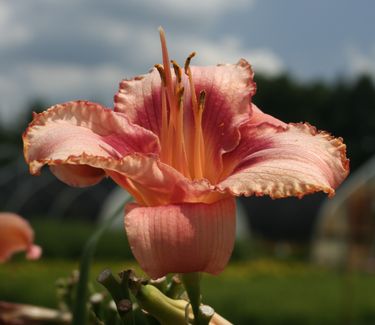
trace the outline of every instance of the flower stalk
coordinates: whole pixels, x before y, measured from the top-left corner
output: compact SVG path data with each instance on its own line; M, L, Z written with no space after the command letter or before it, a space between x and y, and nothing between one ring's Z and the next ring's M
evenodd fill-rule
M158 320L161 325L168 325L172 324L177 325L186 325L185 318L185 309L188 303L184 300L175 300L170 298L166 296L158 289L154 286L150 284L142 285L139 280L131 279L129 285L130 289L136 298L141 308Z
M212 313L210 312L205 313L205 309L201 310L201 297L200 286L201 274L197 272L192 273L188 273L180 275L185 288L188 295L194 316L194 325L208 325L214 313L212 307Z
M174 299L179 298L183 291L182 281L178 275L174 275L171 279L166 290L166 295L171 298Z
M123 272L121 283L115 278L110 269L104 269L100 274L96 280L103 285L107 289L111 295L116 305L119 314L123 324L127 324L131 325L135 324L134 320L133 309L132 311L133 306L132 302L130 298L129 291L126 285L128 281L128 272Z

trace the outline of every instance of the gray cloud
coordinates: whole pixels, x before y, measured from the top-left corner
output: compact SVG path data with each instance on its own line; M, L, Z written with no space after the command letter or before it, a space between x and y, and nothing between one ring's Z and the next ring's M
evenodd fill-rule
M0 119L7 121L31 99L37 96L48 99L51 103L77 98L100 100L107 105L111 105L113 95L121 78L144 73L155 63L160 62L160 47L156 28L161 24L166 28L171 55L180 62L193 50L199 52L195 64L215 64L219 62L235 62L242 56L253 64L256 73L261 72L272 76L286 69L301 78L322 77L332 77L341 72L355 74L359 71L372 69L372 53L366 45L373 37L371 26L373 22L371 13L375 11L375 3L365 0L363 6L358 6L355 1L346 1L344 6L341 0L305 2L294 0L281 3L277 0L267 1L245 0L193 0L187 1L177 0L79 0L29 0L0 1L0 29L2 33L0 40ZM349 43L357 44L361 50L349 55L344 46ZM353 67L348 69L348 56Z

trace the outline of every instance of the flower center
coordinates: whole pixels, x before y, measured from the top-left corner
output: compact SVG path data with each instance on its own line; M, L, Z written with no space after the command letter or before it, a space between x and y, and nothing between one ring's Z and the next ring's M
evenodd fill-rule
M205 151L203 134L202 129L202 119L205 103L206 93L203 89L197 98L190 64L191 60L195 55L195 52L191 53L185 61L184 72L188 80L187 84L190 90L191 105L193 116L193 126L184 131L184 98L185 88L183 85L183 73L181 68L174 60L170 61L167 49L164 29L159 29L162 51L163 65L155 65L160 75L162 81L161 94L161 105L162 115L160 139L161 145L161 161L172 166L190 179L199 179L203 178L205 163ZM172 63L175 76L173 80L170 65Z

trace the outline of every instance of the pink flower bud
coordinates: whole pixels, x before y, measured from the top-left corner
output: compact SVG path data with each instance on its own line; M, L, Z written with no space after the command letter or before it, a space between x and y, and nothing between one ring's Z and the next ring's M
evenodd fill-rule
M26 257L32 260L40 258L42 251L41 247L33 244L34 237L34 233L31 227L27 221L21 217L13 213L4 212L6 213L0 213L0 262L4 262L8 260L11 256L13 254L19 251L26 251Z

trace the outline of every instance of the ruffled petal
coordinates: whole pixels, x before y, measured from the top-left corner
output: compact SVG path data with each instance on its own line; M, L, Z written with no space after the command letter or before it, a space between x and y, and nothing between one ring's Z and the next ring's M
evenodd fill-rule
M26 161L29 165L31 174L38 174L42 166L47 163L54 166L50 169L59 179L72 186L85 186L92 185L100 181L105 175L104 170L83 164L79 166L65 166L64 161L71 156L77 157L86 154L92 156L108 158L110 157L119 159L127 154L135 152L157 154L160 150L157 136L137 125L132 124L124 114L114 112L98 104L85 101L74 101L56 105L44 112L35 116L23 136L24 144L24 153Z
M128 117L131 122L139 125L151 131L160 137L161 133L161 80L158 71L154 68L147 74L138 76L129 80L122 80L119 86L119 90L114 97L114 111L124 113Z
M212 162L205 170L205 176L212 181L216 178L218 168L221 169L221 154L233 149L239 143L239 134L238 127L249 119L251 111L249 104L256 89L250 64L244 60L240 60L237 64L202 67L191 67L197 97L202 90L207 91L202 123L202 127L205 145L206 160ZM132 122L150 130L161 137L161 80L158 71L154 68L149 74L140 76L130 80L122 80L119 91L115 96L115 111L122 112L127 115ZM185 91L184 100L184 120L185 142L188 148L188 153L194 152L192 137L195 127L191 104L191 94L187 77L183 75L183 82Z
M205 204L187 204L152 207L143 207L136 204L129 204L126 209L125 222L125 228L131 248L135 257L145 272L152 278L158 278L169 273L205 272L213 274L219 274L227 264L233 249L235 237L235 202L232 197L209 205Z
M28 259L36 259L40 257L41 253L41 248L38 246L33 244L34 237L34 233L32 229L27 221L21 217L13 213L0 213L0 262L4 262L8 260L14 253L21 251L26 251Z
M320 132L308 124L290 124L285 128L265 123L256 127L250 126L244 126L241 131L242 137L240 145L225 157L227 167L232 164L233 168L230 176L217 185L220 190L227 191L235 195L268 195L274 198L280 198L290 196L302 197L303 195L319 191L323 191L330 196L334 195L334 190L346 177L349 171L349 162L346 157L346 147L343 143L341 138L335 138L324 132Z

